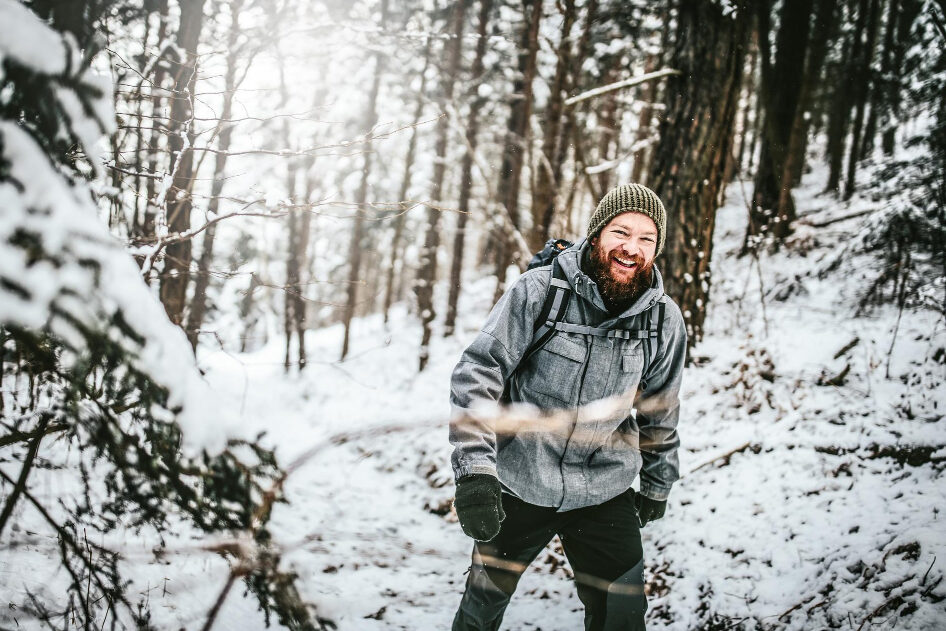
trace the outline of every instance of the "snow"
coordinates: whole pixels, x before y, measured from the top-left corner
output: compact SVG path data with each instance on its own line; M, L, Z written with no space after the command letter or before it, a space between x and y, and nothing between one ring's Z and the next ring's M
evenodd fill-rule
M683 478L673 489L667 516L643 530L650 588L649 628L681 630L721 626L798 629L858 626L867 619L883 628L938 629L946 620L942 559L946 558L942 510L946 503L942 458L943 368L931 358L946 342L943 322L926 311L904 313L891 361L891 380L883 374L897 313L888 308L854 319L850 301L861 278L818 276L844 231L843 222L821 232L800 227L794 248L760 256L759 266L739 256L746 206L736 185L718 215L711 301L705 340L693 350L698 362L685 375L681 420ZM349 359L336 362L343 332L340 324L309 333L307 368L284 372L283 341L277 337L257 351L239 354L205 348L199 358L217 398L240 403L239 419L246 433L263 432L283 463L294 463L285 491L289 503L276 506L271 527L286 566L298 573L302 595L341 629L366 630L448 628L461 592L471 548L448 508L453 489L446 432L448 379L458 355L476 332L488 310L495 279L469 279L461 299L456 337L432 339L428 369L417 375L415 364L421 336L418 320L398 304L386 326L377 315L354 321ZM165 565L148 562L146 537L115 535L137 589L146 590L160 628L197 628L225 582L227 564L182 533L170 543ZM566 630L582 627L582 611L559 547L553 543L527 571L507 613L504 629ZM263 623L253 600L234 590L220 611L218 629L258 629ZM797 197L802 213L828 203L814 194L818 174L811 175ZM846 363L852 365L843 386L818 385L820 379L836 375ZM907 446L928 447L927 464L910 461ZM802 285L782 301L772 298L786 282ZM831 202L823 212L841 215L851 210ZM834 355L856 337L860 341L837 360ZM21 593L14 585L3 593L12 603ZM11 556L0 568L9 573L19 557ZM764 319L758 283L766 289Z
M0 187L0 241L8 245L0 250L0 320L4 325L54 333L68 345L73 361L87 349L81 327L100 329L132 355L134 366L169 391L169 408L181 408L178 419L184 431L185 448L194 455L205 449L219 451L230 436L240 436L238 428L227 422L237 417L227 412L228 402L217 400L202 380L183 332L168 321L163 308L144 283L133 260L100 220L88 185L71 182L59 172L30 134L14 122L0 119L0 162L9 166ZM0 0L0 50L37 73L66 71L67 42L18 3ZM75 79L80 87L99 91L98 98L86 98L90 115L74 90L63 85L56 87L57 100L68 119L68 126L95 164L101 132L113 126L109 81L86 72ZM139 344L108 322L122 318L142 339Z
M0 0L0 22L3 26L0 41L0 58L9 57L16 60L19 64L49 75L59 74L66 71L67 48L61 36L47 26L28 8L16 0Z
M892 628L921 630L946 628L944 435L946 325L936 312L885 307L856 317L854 305L877 269L875 258L851 254L835 267L840 251L872 223L854 219L816 230L802 221L787 248L752 259L738 256L744 234L747 183L736 182L717 216L706 333L685 376L681 416L682 478L671 494L667 516L644 529L651 629L756 628ZM144 343L130 347L136 366L170 389L188 450L219 448L227 437L259 434L291 471L284 490L288 503L275 505L271 530L286 567L297 572L303 597L341 629L447 629L460 597L471 546L449 509L453 491L447 436L449 374L482 323L491 303L496 279L472 275L465 281L454 338L435 330L426 370L418 375L419 316L397 304L387 326L377 314L354 321L348 360L337 361L343 333L340 324L309 332L307 368L283 370L284 339L274 334L273 313L263 314L265 341L240 354L229 349L239 334L231 313L216 323L225 343L200 347L201 378L182 332L170 324L129 255L102 225L86 188L68 184L20 127L0 122L3 155L20 187L0 182L0 241L24 229L41 237L43 250L61 262L29 261L22 247L0 247L0 275L29 291L1 290L0 322L52 329L81 355L85 338L65 319L49 316L55 306L82 322L102 322L119 313L143 336ZM250 545L239 532L207 541L183 525L163 537L119 527L98 542L121 552L131 594L140 594L152 609L156 628L200 628L227 579L229 564L211 549L220 544ZM56 601L68 579L56 565L56 545L28 504L20 503L0 556L0 599L0 627L39 628L22 610L27 590ZM582 628L582 611L559 545L553 543L528 570L506 615L504 628L555 631ZM66 45L16 1L0 0L0 53L49 74L64 73ZM826 221L875 204L858 196L845 205L817 194L825 177L817 168L794 194L802 216ZM64 468L34 471L30 490L49 505L81 491L64 446ZM217 629L256 630L264 626L254 598L233 589L217 618ZM96 141L93 124L80 130L87 153ZM435 285L436 313L443 313L445 285ZM261 249L274 252L268 236L275 227L262 226ZM276 205L278 190L265 188L268 206ZM64 108L78 115L75 102L59 95ZM98 276L79 261L96 260ZM112 116L103 108L95 116L101 123Z

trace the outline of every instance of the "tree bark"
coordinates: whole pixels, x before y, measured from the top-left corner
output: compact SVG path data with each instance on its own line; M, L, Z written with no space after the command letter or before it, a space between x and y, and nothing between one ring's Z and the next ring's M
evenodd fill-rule
M423 372L429 358L429 345L432 334L432 323L436 315L433 300L433 290L436 279L437 252L440 246L440 220L447 155L449 122L445 114L437 122L435 151L436 155L431 192L431 198L427 211L427 227L423 249L420 254L419 269L414 288L422 325L422 338L419 353L419 370ZM446 114L446 104L452 101L455 80L459 72L466 3L458 1L453 10L452 37L449 43L445 73L441 80L440 99L441 110Z
M575 0L564 0L560 7L563 22L560 33L560 39L554 76L550 85L550 93L544 116L545 125L540 160L537 166L536 185L532 200L532 215L533 227L530 237L530 247L534 250L540 249L549 236L561 186L561 162L556 160L559 150L559 144L564 141L561 136L564 109L563 105L567 91L568 70L571 63L571 33L576 17Z
M717 202L728 160L743 73L744 58L750 31L752 1L736 2L735 15L724 15L720 6L711 0L681 2L677 18L677 36L670 65L682 73L668 78L665 97L665 112L660 122L660 141L656 148L648 181L668 210L666 245L662 263L666 289L683 311L691 345L702 338L710 281L710 266Z
M444 327L444 336L448 337L454 333L458 299L460 291L465 245L466 227L470 213L470 199L473 180L472 175L473 159L476 151L479 126L479 113L484 104L485 99L477 95L471 102L466 129L466 150L462 161L458 207L459 213L453 247L448 301ZM471 71L471 92L476 94L484 68L483 60L486 51L487 31L492 4L492 0L481 0L477 32L477 42L475 55Z
M220 130L217 137L218 153L216 153L211 192L207 210L208 219L218 213L221 195L225 181L225 174L229 148L231 143L234 123L228 121L232 115L232 105L237 83L238 48L237 43L240 34L239 17L245 0L233 0L230 6L231 18L227 42L227 64L225 74L223 101L220 116ZM200 258L185 329L191 347L196 351L199 332L206 314L207 290L210 284L210 273L214 248L216 223L205 229Z
M861 141L864 124L865 112L871 89L871 73L870 68L876 44L876 37L878 29L880 0L870 0L869 10L865 1L860 2L860 10L868 10L868 15L866 39L860 50L860 55L855 57L855 71L856 75L855 86L855 114L853 123L852 138L849 152L848 167L843 199L850 199L854 192L856 176L857 164L860 157Z
M901 73L905 56L908 46L910 32L913 24L921 9L922 3L917 0L899 0L899 9L896 19L896 31L889 74L888 92L885 111L881 121L882 137L882 149L885 155L889 156L893 154L896 135L901 114L902 95L904 87Z
M619 124L617 117L617 92L610 92L602 97L596 108L598 126L598 163L602 164L611 161L618 153L617 145L619 140L618 134ZM608 85L617 81L619 76L619 56L613 56L603 62L607 64L607 69L602 80L604 85ZM606 169L597 174L598 190L604 195L612 186L612 180L613 170Z
M640 88L640 98L642 105L635 137L635 145L642 143L652 136L653 132L651 128L654 110L652 103L655 99L657 87L656 82L648 81ZM646 159L650 151L645 147L640 147L633 153L633 163L631 181L646 185L645 176ZM644 72L649 73L656 70L659 58L655 53L647 57Z
M193 113L192 101L197 80L197 49L204 20L203 9L205 0L180 0L180 22L176 40L178 49L185 57L173 62L174 76L174 92L168 126L171 161L172 181L166 202L167 212L167 226L169 233L182 233L189 229L192 205L191 190L194 174L193 152L191 148L195 137L192 121ZM182 325L189 278L192 245L190 238L168 245L165 251L165 262L161 275L160 298L170 320L177 325Z
M786 158L783 168L782 181L791 183L782 189L779 208L791 203L783 197L790 195L790 187L799 184L804 165L809 127L809 119L806 115L811 108L815 90L821 81L822 70L827 53L829 39L834 33L836 6L835 0L817 0L817 7L798 105L795 111Z
M795 217L795 209L790 193L791 181L783 178L796 110L799 106L804 72L804 62L809 36L809 23L813 0L796 0L783 3L777 38L774 65L771 59L769 37L771 4L766 0L759 0L758 21L759 61L761 69L761 82L763 133L758 166L755 177L753 198L744 248L750 247L754 237L770 234L780 241L792 231L790 223Z
M535 75L539 25L542 13L542 0L523 0L523 22L518 51L518 73L514 81L507 129L504 141L498 193L500 203L515 227L521 228L521 224L518 203L524 152L528 139L528 131L533 99L533 82ZM495 303L505 290L507 268L513 260L513 253L519 249L505 233L496 240L500 247L497 259L497 286L494 295Z
M360 274L365 210L373 159L372 144L369 140L365 145L361 181L355 200L356 211L349 252L349 274L347 290L347 298L343 316L344 332L340 360L344 360L349 352L351 322L353 317L358 295L358 288ZM370 134L377 123L377 100L380 88L380 82L384 67L384 55L376 51L374 72L371 88L363 117L363 125L366 134ZM387 23L389 0L381 0L381 22L379 27L383 31Z
M168 13L168 0L158 0L158 13L157 46L159 59L154 63L154 73L152 83L152 95L151 100L152 122L147 151L147 173L156 176L158 165L158 157L161 133L159 127L161 105L166 75L165 65L161 59L164 55L164 41L167 35ZM154 177L146 178L146 195L144 215L139 236L145 239L155 236L155 219L157 212L156 204L157 185L158 179ZM146 283L151 279L146 278Z
M853 33L844 40L841 57L832 83L835 87L831 100L826 148L829 165L829 174L825 192L839 193L843 167L845 143L850 125L851 110L853 105L852 97L857 88L854 84L853 75L854 62L859 56L859 36L864 28L865 10L859 9ZM852 9L848 6L848 20ZM866 3L862 1L861 5L866 7Z

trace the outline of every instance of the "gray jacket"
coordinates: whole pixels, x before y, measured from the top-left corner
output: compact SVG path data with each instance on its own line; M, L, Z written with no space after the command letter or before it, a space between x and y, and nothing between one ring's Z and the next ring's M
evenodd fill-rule
M639 474L641 493L653 499L667 499L672 484L679 478L678 445L679 393L686 349L686 330L680 309L663 291L662 279L655 267L653 287L617 318L608 314L596 285L580 268L588 242L583 240L557 257L574 291L564 321L604 328L636 328L635 318L659 300L666 304L660 346L644 376L641 341L556 331L542 348L523 361L532 340L534 324L542 308L551 276L549 266L527 271L510 287L493 309L480 333L463 353L452 375L450 441L455 447L451 460L456 478L477 472L497 475L505 490L532 504L557 507L561 511L599 504L627 490ZM563 410L571 421L550 431L527 430L496 433L493 422L467 413L480 405L499 402L503 394L509 402L531 404L543 410ZM626 398L626 407L612 418L589 420L585 404L614 395ZM639 389L643 377L647 389Z

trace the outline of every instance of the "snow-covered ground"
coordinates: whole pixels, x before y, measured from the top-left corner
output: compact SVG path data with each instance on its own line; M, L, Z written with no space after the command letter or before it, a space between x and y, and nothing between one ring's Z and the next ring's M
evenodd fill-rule
M803 221L791 246L757 261L738 257L746 214L742 185L733 185L717 220L711 305L704 341L695 349L696 364L686 372L680 425L683 476L671 495L667 516L644 530L653 629L946 628L946 530L941 512L946 508L944 406L946 332L943 319L928 311L905 311L900 320L892 307L854 318L858 291L876 270L870 256L847 257L829 272L824 272L859 225L857 218L817 229L805 225L844 215L867 201L856 199L846 206L812 193L823 180L816 172L796 194ZM356 432L348 440L316 450L291 474L285 489L289 502L274 509L272 531L284 552L284 563L298 574L303 597L342 630L449 629L469 563L470 544L448 509L453 490L446 430L448 377L464 345L472 339L488 311L495 279L470 280L462 297L456 337L434 339L429 367L420 375L416 369L420 327L402 307L386 326L377 315L355 322L349 360L337 362L342 332L340 325L309 334L307 368L285 374L280 341L243 355L205 349L199 357L209 383L223 398L238 402L247 434L262 430L284 465L336 434ZM171 540L161 563L147 563L150 542L125 534L126 567L161 628L199 629L227 578L226 562L196 548L186 534ZM507 613L504 628L555 631L582 628L582 610L560 550L554 542L526 573ZM233 589L217 617L216 629L253 631L264 626L253 598ZM0 561L3 602L19 599L16 554ZM10 611L0 621L12 626Z

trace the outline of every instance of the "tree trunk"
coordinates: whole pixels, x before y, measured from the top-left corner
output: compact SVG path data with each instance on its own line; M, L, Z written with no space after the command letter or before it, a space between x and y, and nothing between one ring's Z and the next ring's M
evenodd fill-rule
M604 164L613 159L618 153L617 147L619 140L618 134L619 124L617 117L617 91L612 91L602 96L600 104L596 108L598 126L598 164ZM607 69L602 80L604 86L617 81L619 76L619 56L613 56L606 61ZM598 189L603 195L612 187L612 169L605 169L597 174Z
M160 61L164 54L163 44L167 34L168 14L168 0L159 0L157 9L159 22L157 32L158 60L153 64L154 72L152 83L152 95L151 99L152 121L151 130L148 143L147 173L153 176L157 175L160 135L159 122L162 118L160 114L166 74L165 64ZM156 199L158 177L148 177L145 186L146 192L145 209L140 232L140 237L146 239L155 235ZM146 283L151 279L145 278Z
M818 0L815 18L798 105L795 112L786 159L783 169L782 180L794 187L799 183L804 166L810 118L806 115L811 108L815 90L821 82L822 71L828 48L828 43L834 32L836 4L833 0ZM787 186L782 189L781 196L790 195L790 188ZM780 207L789 203L788 200L780 199Z
M436 132L435 160L430 204L427 211L427 227L423 249L420 254L418 277L415 282L414 288L422 325L422 338L419 353L419 370L423 372L429 358L429 345L432 333L432 323L436 315L433 300L433 290L436 279L437 254L440 244L440 220L447 155L449 122L445 115L438 120ZM445 74L441 80L440 100L441 110L446 114L446 104L452 101L455 80L459 72L466 3L458 1L453 10L452 38L449 43Z
M218 214L221 193L225 182L224 178L233 129L233 122L228 122L232 115L232 104L237 84L237 73L238 53L237 42L240 34L239 17L245 0L234 0L230 6L231 18L227 44L227 64L225 74L225 86L220 117L220 130L217 138L218 150L216 154L210 198L208 202L207 213L208 219ZM207 290L210 283L210 271L213 258L216 224L212 224L204 232L202 248L185 330L192 348L196 351L199 333L206 311Z
M400 190L398 200L399 208L395 217L394 232L390 248L383 308L383 322L388 323L389 312L395 293L395 272L401 252L403 232L407 213L410 207L407 199L412 181L418 134L417 126L420 122L426 101L426 94L427 72L429 67L432 38L427 38L424 51L424 64L420 74L420 85L417 95L410 140L405 158Z
M868 158L874 149L881 113L886 108L885 103L889 91L888 83L892 54L898 0L889 0L888 4L881 3L880 11L887 14L884 26L884 32L880 55L880 72L875 74L872 64L869 70L871 77L871 87L868 102L869 112L859 152L859 159L863 160ZM877 29L881 28L878 21Z
M896 19L896 32L889 75L888 92L885 111L881 122L882 134L882 149L885 155L889 156L893 154L896 135L901 114L902 95L904 87L901 73L905 56L908 46L911 28L922 7L922 3L917 0L899 0L899 9Z
M639 90L642 106L638 121L638 125L635 138L635 146L644 143L653 133L651 126L654 110L652 104L655 98L657 87L655 81L647 81ZM636 183L647 184L644 180L645 174L646 159L649 153L648 149L642 146L633 153L633 163L631 181ZM655 54L650 54L645 64L644 73L650 73L657 69L659 57Z
M667 293L679 304L686 321L691 345L702 338L710 281L710 266L717 200L726 168L738 105L744 61L750 30L752 2L736 2L735 14L724 15L722 8L711 0L682 2L677 19L677 35L670 66L681 71L681 75L669 77L666 87L665 111L660 124L660 141L655 150L649 181L668 211L666 245L662 265Z
M860 156L861 144L861 139L864 123L865 112L871 89L871 64L874 54L879 18L880 0L870 0L867 27L866 40L860 50L860 55L855 57L855 90L854 97L856 110L853 124L852 139L849 152L848 168L843 199L847 200L853 195L855 187L857 164ZM867 10L866 1L861 1L859 10Z
M532 83L535 76L539 25L542 13L542 0L523 0L523 22L518 52L518 73L514 81L507 130L504 141L498 193L500 203L514 226L521 229L518 202L525 145L528 141L528 131L533 99ZM495 240L500 247L497 259L497 286L494 295L495 303L505 290L506 271L513 259L512 253L519 250L504 231L502 237Z
M780 241L791 232L790 222L795 218L795 209L790 193L791 181L783 179L796 109L799 107L803 80L805 55L809 36L809 23L813 0L797 0L783 3L777 38L774 66L771 60L769 37L771 4L766 0L760 0L758 4L758 33L761 80L763 135L744 249L751 247L753 238L770 234Z
M859 9L853 33L844 40L840 62L836 69L834 80L831 84L835 87L831 102L826 148L829 165L829 177L824 192L840 193L840 184L844 158L845 143L848 133L852 104L852 97L857 88L852 78L855 61L859 56L859 36L864 28L865 11ZM848 7L848 20L852 9ZM866 3L862 1L861 4L866 7Z
M576 92L582 87L582 68L591 51L591 31L597 20L597 14L598 4L597 0L590 0L586 3L584 23L580 37L566 76L565 92ZM569 147L574 146L576 157L581 151L581 147L574 142L576 122L575 108L567 109L553 163L553 171L556 175L557 181L561 181L561 175ZM576 173L576 178L584 178L585 173ZM583 158L580 162L584 164Z
M361 182L355 200L356 211L349 252L349 274L347 290L347 299L343 315L344 331L340 360L345 360L349 350L351 324L357 300L362 253L362 241L364 229L364 217L373 157L372 144L369 140L364 147L364 157ZM366 135L370 133L377 123L377 102L385 58L380 52L376 52L374 73L371 88L363 117L363 125ZM383 32L387 21L389 0L381 0L381 22L379 27Z
M532 212L533 228L531 232L530 247L534 250L540 249L549 236L561 187L561 162L556 161L562 139L561 135L569 66L571 62L571 33L576 17L575 0L564 0L560 7L563 19L555 71L550 87L550 93L544 116L545 125L540 160L537 166L536 185L532 201Z
M479 111L483 107L485 99L476 95L471 104L466 129L466 149L462 162L458 208L459 212L453 248L448 301L444 327L445 338L454 332L461 281L465 245L466 227L470 212L470 198L472 186L472 176L473 158L476 151L479 126ZM492 7L492 0L481 0L477 34L477 45L471 72L471 93L476 94L484 68L483 59L486 51L487 33L490 12Z
M197 78L197 48L203 23L203 9L205 0L180 0L180 22L176 40L178 49L185 57L174 62L174 90L168 127L169 137L168 141L171 157L172 182L166 199L168 233L183 233L190 228L190 217L192 206L191 189L194 175L193 152L191 148L195 137L193 126L193 99ZM165 251L165 263L161 274L160 297L170 320L177 325L182 325L188 284L192 245L190 238L168 245ZM185 148L185 135L188 143Z

